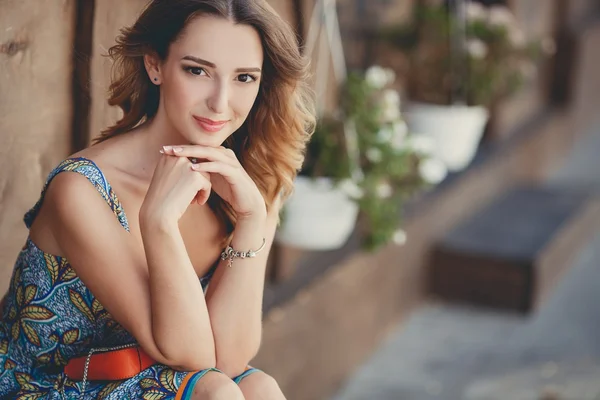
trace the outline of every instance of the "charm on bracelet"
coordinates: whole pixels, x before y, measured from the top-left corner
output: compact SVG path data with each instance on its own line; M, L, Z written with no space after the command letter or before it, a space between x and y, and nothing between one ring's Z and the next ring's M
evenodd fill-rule
M250 250L243 252L238 251L234 249L230 246L227 246L221 254L221 260L228 260L228 266L232 268L233 259L238 258L244 259L247 258L252 258L256 257L256 254L260 252L265 247L266 241L263 237L263 242L261 246L256 250Z

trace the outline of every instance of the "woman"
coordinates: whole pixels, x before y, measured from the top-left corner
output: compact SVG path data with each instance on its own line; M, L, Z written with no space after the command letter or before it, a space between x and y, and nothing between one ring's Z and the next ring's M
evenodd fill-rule
M260 348L261 312L265 268L283 198L289 194L314 122L304 81L306 68L292 31L263 0L153 0L132 27L124 30L109 53L114 61L114 76L108 104L119 106L124 112L122 119L105 131L96 144L64 160L50 175L37 204L24 216L31 233L17 260L0 321L0 397L14 399L284 399L273 378L247 365ZM134 371L125 370L124 358L136 358Z

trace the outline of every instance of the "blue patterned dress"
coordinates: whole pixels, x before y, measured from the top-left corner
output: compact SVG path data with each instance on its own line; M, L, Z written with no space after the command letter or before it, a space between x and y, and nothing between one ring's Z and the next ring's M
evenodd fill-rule
M126 380L105 382L88 382L82 394L82 383L68 379L62 371L70 358L85 356L90 348L115 346L135 343L135 339L119 324L111 316L79 278L67 259L43 252L28 238L16 261L4 307L0 312L0 399L34 400L39 399L80 399L108 399L112 400L131 399L189 399L194 383L208 371L182 372L176 371L164 365L157 364ZM104 175L94 162L85 158L71 158L64 161L50 173L37 204L24 216L25 224L30 228L41 206L47 186L58 173L69 171L83 175L93 184L112 210L125 230L129 231L127 218L119 201ZM205 290L214 269L199 280ZM250 369L233 380L237 383L256 369Z

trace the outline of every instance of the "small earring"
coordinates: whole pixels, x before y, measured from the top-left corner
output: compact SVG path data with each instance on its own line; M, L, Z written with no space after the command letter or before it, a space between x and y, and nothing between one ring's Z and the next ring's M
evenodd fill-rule
M159 80L158 79L157 77L154 77L154 80L155 82Z

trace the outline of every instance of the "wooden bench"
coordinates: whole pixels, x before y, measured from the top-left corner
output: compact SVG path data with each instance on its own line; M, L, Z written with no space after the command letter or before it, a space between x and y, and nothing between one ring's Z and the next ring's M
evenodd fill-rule
M570 192L556 188L534 187L517 187L482 209L476 212L467 220L457 226L434 245L430 264L429 285L432 294L446 300L464 302L476 305L526 312L536 308L568 267L583 245L587 244L600 225L600 203L597 198L591 195Z

